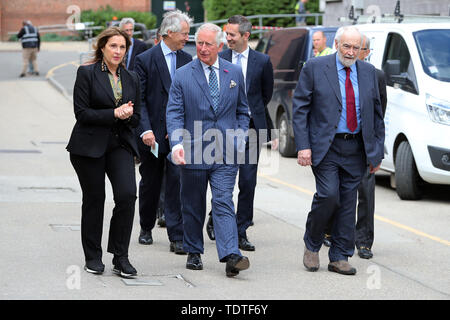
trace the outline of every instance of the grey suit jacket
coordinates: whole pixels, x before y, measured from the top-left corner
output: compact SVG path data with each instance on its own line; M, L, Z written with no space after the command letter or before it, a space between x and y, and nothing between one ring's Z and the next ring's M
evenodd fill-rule
M325 156L334 138L342 110L342 101L336 65L336 54L310 59L305 65L301 73L293 98L293 123L296 146L297 150L312 149L312 165L317 166ZM365 151L368 163L375 167L383 160L384 126L377 79L375 69L371 64L357 60L356 64L358 75L358 82L361 113L361 128Z

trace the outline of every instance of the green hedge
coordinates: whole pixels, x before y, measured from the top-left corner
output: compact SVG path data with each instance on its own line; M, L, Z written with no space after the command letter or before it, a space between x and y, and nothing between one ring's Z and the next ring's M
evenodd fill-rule
M90 10L86 10L81 12L81 22L94 22L94 26L102 26L106 28L107 22L112 21L114 17L119 21L123 18L128 17L133 18L136 22L146 24L147 29L151 29L155 28L156 22L156 18L153 14L148 12L126 11L120 11L114 10L111 6L107 5L106 8L102 7L96 11ZM98 35L102 30L95 30L94 36Z
M295 6L298 0L230 0L226 1L220 0L204 0L203 4L209 21L224 19L237 14L247 16L263 14L291 14L295 13ZM289 18L263 19L263 24L266 26L275 26L284 27L295 26L295 18ZM309 13L313 13L318 12L319 4L319 0L309 0L306 4L306 8ZM314 24L314 17L307 18L307 24ZM250 21L255 25L259 22L256 20Z

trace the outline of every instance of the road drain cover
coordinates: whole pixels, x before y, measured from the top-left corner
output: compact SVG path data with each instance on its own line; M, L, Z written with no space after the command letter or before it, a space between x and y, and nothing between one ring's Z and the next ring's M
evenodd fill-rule
M50 224L49 226L55 231L59 232L60 231L80 231L81 229L81 225L77 224Z
M163 286L163 283L157 280L145 279L138 278L136 279L128 279L122 278L121 280L128 286Z

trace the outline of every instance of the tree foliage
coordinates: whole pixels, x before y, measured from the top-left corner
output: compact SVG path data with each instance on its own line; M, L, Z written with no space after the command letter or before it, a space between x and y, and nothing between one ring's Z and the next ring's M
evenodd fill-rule
M81 12L81 22L94 22L94 26L101 26L106 27L108 22L115 20L121 21L120 20L125 17L129 17L133 18L136 22L146 24L147 29L151 29L155 28L156 22L156 18L153 14L148 12L128 11L120 11L114 10L111 6L107 5L106 8L102 7L95 11L93 10L86 10ZM100 32L98 30L97 34Z
M226 1L222 0L204 0L203 4L208 21L226 19L231 16L238 14L246 16L266 14L291 14L295 13L295 6L298 0L230 0ZM268 26L278 26L282 27L295 26L295 18L263 18L263 25ZM318 12L319 6L319 0L309 0L306 4L306 8L309 13L313 13ZM307 24L314 24L314 18L307 18ZM252 23L257 24L258 20L253 20Z

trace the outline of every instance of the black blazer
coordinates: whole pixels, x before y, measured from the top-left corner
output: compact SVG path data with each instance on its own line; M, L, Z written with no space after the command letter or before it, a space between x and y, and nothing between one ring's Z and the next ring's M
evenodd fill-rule
M103 156L107 148L109 136L114 125L118 125L120 140L133 151L134 155L138 156L138 151L133 128L138 126L140 119L140 83L138 77L135 73L120 66L120 70L122 86L123 104L131 100L134 104L134 113L128 120L119 120L114 117L115 101L113 92L107 72L102 71L101 66L101 62L89 65L83 65L78 68L73 95L75 116L77 120L74 127L68 144L66 148L70 153L88 157L97 158Z
M147 48L146 44L142 41L138 39L134 39L133 50L132 49L129 65L128 70L134 70L135 64L135 57L140 54L147 50Z
M164 55L160 43L136 57L135 70L140 78L141 86L141 95L142 99L141 103L142 111L142 115L139 128L136 132L139 140L139 147L148 152L150 147L146 146L139 137L144 131L152 130L159 145L159 154L166 154L170 152L169 141L165 138L167 134L166 121L166 106L168 101L169 91L172 82ZM192 61L192 56L181 50L177 51L176 67L177 69Z
M381 104L383 116L384 117L386 109L387 101L387 96L386 85L385 74L382 70L378 69L375 69L377 78L379 91Z
M247 97L252 119L256 129L269 129L268 134L268 138L270 141L270 129L273 129L273 125L267 110L267 105L270 101L272 97L274 83L273 72L273 68L269 56L254 50L249 49L248 63L246 75L246 87ZM228 49L219 53L219 56L231 62L232 62L232 50Z

